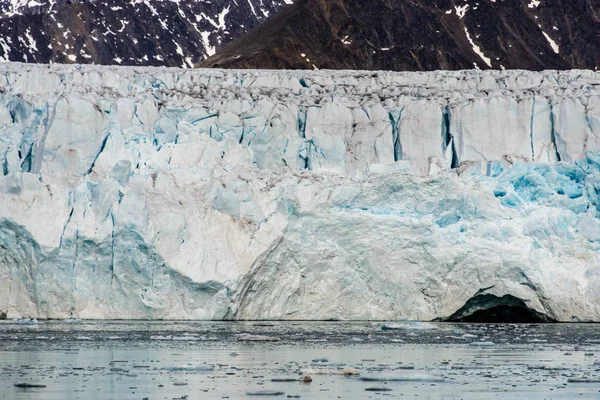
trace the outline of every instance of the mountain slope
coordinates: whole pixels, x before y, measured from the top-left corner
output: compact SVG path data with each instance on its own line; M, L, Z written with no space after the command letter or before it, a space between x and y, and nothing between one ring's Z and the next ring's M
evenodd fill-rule
M306 68L419 70L487 68L528 69L532 70L581 68L596 69L600 66L600 0L390 0L299 0L205 62L202 66L233 68Z
M125 0L90 1L64 0L0 0L0 61L116 64L191 67L207 58L232 40L240 36L291 1L287 0Z

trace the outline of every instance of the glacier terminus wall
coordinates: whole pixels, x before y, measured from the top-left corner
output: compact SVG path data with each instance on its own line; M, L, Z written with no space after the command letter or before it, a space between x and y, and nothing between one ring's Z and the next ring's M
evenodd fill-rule
M8 318L301 319L444 319L500 304L519 303L548 321L600 321L600 75L591 71L475 71L412 73L379 72L188 70L156 68L0 64L0 314Z

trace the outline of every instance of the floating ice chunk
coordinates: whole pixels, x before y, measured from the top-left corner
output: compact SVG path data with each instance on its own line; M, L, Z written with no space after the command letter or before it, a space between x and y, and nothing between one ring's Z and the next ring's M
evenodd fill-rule
M450 368L456 370L481 370L494 369L494 366L478 365L454 365Z
M470 346L477 347L491 347L497 345L493 342L489 341L481 341L479 342L475 342L469 343Z
M33 388L44 388L47 386L43 384L31 383L21 382L19 383L15 383L14 386L18 388L24 388L22 389Z
M238 335L238 340L242 341L263 342L276 342L280 341L280 338L268 336L260 335L254 335L250 334L245 333Z
M39 322L38 320L34 318L34 319L27 318L23 318L21 319L13 319L13 323L14 322L18 324L29 325L35 325L39 324Z
M568 378L567 382L572 383L600 383L600 377L584 377L580 378Z
M206 371L213 371L214 367L210 365L204 364L184 364L182 365L178 365L168 366L161 368L162 370L173 371L197 371L201 372Z
M150 340L171 340L172 338L171 336L155 335L151 335L150 338Z
M365 388L365 391L380 392L384 392L390 391L394 390L390 388L378 387L368 387L370 388Z
M342 369L333 369L319 368L314 369L312 368L306 369L302 372L306 375L338 375L353 376L360 375L360 370L355 368L347 367Z
M544 370L557 371L568 370L569 368L563 365L560 365L556 363L547 363L549 364L534 365L530 365L526 367L530 370Z
M428 330L439 329L435 324L426 322L421 322L415 321L413 322L391 323L382 325L381 329L384 330Z
M196 336L173 336L172 339L174 341L196 341L200 340L200 338Z
M441 377L437 376L419 372L408 372L398 375L385 375L364 376L359 379L370 382L442 382L445 380Z

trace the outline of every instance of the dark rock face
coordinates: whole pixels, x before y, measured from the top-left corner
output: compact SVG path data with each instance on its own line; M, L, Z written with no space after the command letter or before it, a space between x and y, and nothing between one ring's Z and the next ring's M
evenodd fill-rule
M598 69L600 65L600 0L368 0L299 0L293 5L288 7L205 62L203 66L233 68L309 68L391 70L450 70L479 68L540 70L545 69Z
M274 13L286 4L286 0L161 0L105 0L99 1L57 0L20 1L16 0L0 0L0 60L43 63L81 63L191 67L200 62Z

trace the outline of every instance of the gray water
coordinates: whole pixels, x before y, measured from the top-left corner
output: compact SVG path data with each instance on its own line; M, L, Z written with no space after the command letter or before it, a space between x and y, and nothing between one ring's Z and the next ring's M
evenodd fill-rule
M214 399L290 398L315 399L565 399L600 399L600 325L495 325L402 323L393 330L382 330L381 323L316 323L312 322L270 323L157 322L18 321L0 321L0 399L7 399ZM321 375L314 372L336 372L350 367L360 371L359 375ZM244 334L259 335L277 338L278 342L246 341ZM296 381L277 382L272 379L300 379L308 368L312 383ZM251 396L247 393L267 390L285 393L277 396ZM22 388L14 386L21 383L44 385L38 388Z

